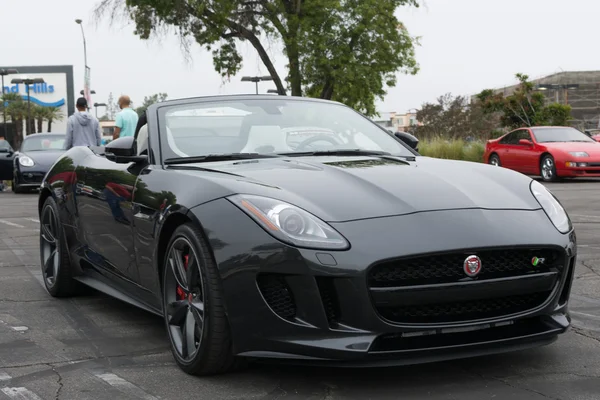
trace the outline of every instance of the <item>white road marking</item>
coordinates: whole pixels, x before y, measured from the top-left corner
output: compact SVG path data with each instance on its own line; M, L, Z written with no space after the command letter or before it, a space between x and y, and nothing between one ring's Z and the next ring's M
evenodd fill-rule
M37 219L33 218L25 218L26 220L31 221L36 223L40 223L41 222Z
M600 316L595 315L591 314L583 313L582 312L570 311L571 314L579 315L583 316L588 317L595 320L600 320Z
M158 398L151 395L146 392L140 388L114 374L110 373L105 373L103 374L96 374L96 378L97 377L101 379L110 385L127 394L141 398L147 400L158 400Z
M43 400L34 393L23 387L5 387L0 389L3 393L7 395L10 399L21 400Z
M583 218L591 218L600 219L600 216L594 215L583 215L573 214L569 214L569 216Z
M12 379L11 376L4 372L0 372L0 381L4 381Z
M22 225L17 224L12 222L1 219L0 218L0 223L2 223L11 226L20 228L24 228L24 226Z
M14 327L10 327L14 330L19 332L23 332L28 330L29 328L25 326L12 326Z

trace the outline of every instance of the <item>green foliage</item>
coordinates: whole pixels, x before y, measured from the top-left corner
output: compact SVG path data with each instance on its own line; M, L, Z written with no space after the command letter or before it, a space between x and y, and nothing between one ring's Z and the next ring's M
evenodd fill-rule
M446 140L442 138L434 138L430 140L421 141L419 144L419 153L424 156L445 159L459 160L475 162L482 162L485 148L484 144L480 142L466 142L460 139L456 140Z
M571 106L554 103L546 106L540 111L539 116L538 124L548 126L566 126L572 118L571 115Z
M237 48L239 42L249 42L257 52L280 94L304 95L340 101L370 116L375 115L375 101L386 95L386 87L396 86L396 72L415 74L418 70L414 50L419 40L411 36L396 17L397 10L404 6L419 6L418 0L314 0L302 1L280 0L239 1L229 0L100 0L95 13L100 18L107 12L113 15L124 12L127 18L135 23L137 35L144 40L171 28L179 35L186 49L194 42L213 52L214 69L226 79L240 72L243 59ZM266 40L282 43L289 74L282 80L265 48Z
M136 108L135 110L140 117L146 110L150 105L157 103L162 102L166 100L168 96L166 93L158 93L150 96L145 96L143 101L142 106Z
M488 138L489 134L499 123L497 114L485 112L479 103L472 104L468 102L467 98L460 96L454 97L449 93L438 98L436 103L425 103L417 113L417 120L424 124L416 128L416 135L421 138L425 138L444 137L448 139L455 139L471 137L482 138Z
M558 125L562 126L567 125L570 118L571 106L556 103L545 105L545 97L542 93L535 91L534 85L528 80L529 76L519 73L515 75L520 82L518 87L513 94L505 97L501 93L495 94L493 90L487 89L478 94L477 97L483 109L488 113L500 112L502 114L501 119L502 126L510 129L514 129L526 126L539 126Z

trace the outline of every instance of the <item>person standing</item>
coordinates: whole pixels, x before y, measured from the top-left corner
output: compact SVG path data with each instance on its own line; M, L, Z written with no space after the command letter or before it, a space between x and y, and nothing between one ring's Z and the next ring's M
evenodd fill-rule
M83 96L77 100L76 104L77 112L76 112L68 118L66 137L64 145L65 150L78 146L101 146L101 130L99 122L94 116L87 112L87 101Z
M119 137L134 136L135 131L139 118L137 113L131 107L131 101L128 95L123 95L118 99L118 104L122 111L117 114L115 124L115 128L113 136L113 140L119 138Z

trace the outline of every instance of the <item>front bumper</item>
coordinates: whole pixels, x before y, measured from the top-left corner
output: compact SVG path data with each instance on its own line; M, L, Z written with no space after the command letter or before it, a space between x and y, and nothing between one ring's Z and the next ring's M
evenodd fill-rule
M548 344L569 328L568 300L576 257L576 240L574 232L563 236L556 230L542 210L530 211L450 210L333 224L352 244L348 252L300 250L278 242L226 200L217 200L191 210L203 226L213 248L214 256L221 273L235 353L242 356L286 359L296 362L320 362L347 365L410 364L508 351ZM475 280L462 276L449 282L432 280L399 288L398 285L375 288L370 279L376 264L401 262L397 258L447 253L478 254L485 250L509 251L516 247L524 250L543 247L557 253L556 268L539 274L534 271L501 278L485 279L484 274ZM536 289L546 295L515 308L513 303L498 303L493 306L481 306L492 299L531 294ZM386 314L381 310L386 307L398 308L413 307L410 312ZM469 304L473 304L486 312L469 314Z
M47 169L41 169L35 166L33 167L24 167L20 166L14 173L15 177L13 177L13 181L16 177L19 186L26 188L39 188L47 172Z
M591 162L585 161L585 166L568 166L565 164L556 166L557 170L557 175L561 177L600 177L600 162ZM576 165L580 165L584 161L578 161L576 162L572 162Z

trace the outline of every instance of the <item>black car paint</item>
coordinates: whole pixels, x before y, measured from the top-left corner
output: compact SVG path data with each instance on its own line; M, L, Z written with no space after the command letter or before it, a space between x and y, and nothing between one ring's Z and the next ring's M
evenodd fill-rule
M13 161L15 156L15 152L8 142L4 140L0 140L0 181L8 180L12 180L13 176Z
M34 151L23 151L23 143L19 152L15 153L12 164L13 172L12 171L13 188L34 189L39 188L45 175L64 152L62 149L57 149ZM27 156L34 161L34 165L30 167L22 165L19 161L19 157ZM46 137L53 138L65 136L61 134L51 133L39 133L34 136L40 138Z
M158 104L148 108L149 142L149 163L116 163L85 147L70 150L56 163L44 181L39 206L52 194L59 205L72 260L83 282L161 316L160 279L166 241L176 225L191 220L200 226L210 242L223 283L228 317L234 340L234 353L239 355L312 361L341 360L401 364L506 351L549 343L569 327L566 298L569 292L576 251L575 232L564 235L558 232L529 191L529 178L509 170L480 164L430 159L418 156L410 165L371 157L332 157L247 160L164 167L154 160L160 160L156 115ZM398 324L385 320L374 310L373 295L367 286L367 273L374 264L399 257L462 250L466 255L490 248L507 248L522 246L552 246L564 252L565 269L552 297L543 306L526 312L482 321L431 325ZM276 240L225 197L235 193L248 193L273 197L290 202L329 222L352 244L348 251L319 251L295 248ZM477 332L466 342L432 350L431 345L408 351L376 351L381 335L518 320L541 321L539 332L503 340L497 338L477 344ZM298 302L295 321L286 321L271 310L257 287L257 273L285 274ZM102 194L107 182L134 186L132 199L118 203L129 225L115 219ZM341 318L333 325L326 315L317 280L333 283L339 304ZM55 177L62 173L75 173L78 182L68 184ZM82 186L91 188L86 192L76 189ZM110 144L118 147L120 138Z

